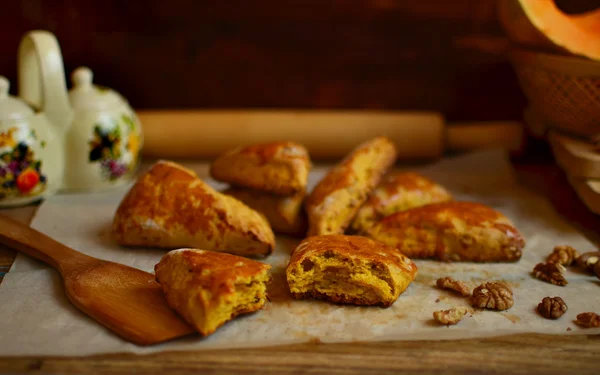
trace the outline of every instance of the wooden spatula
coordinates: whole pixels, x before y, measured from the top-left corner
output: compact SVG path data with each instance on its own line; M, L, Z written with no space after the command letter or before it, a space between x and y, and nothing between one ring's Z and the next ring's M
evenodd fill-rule
M193 329L182 320L168 305L160 286L155 280L152 274L120 264L91 257L76 251L25 225L0 215L0 243L47 263L59 271L64 281L66 294L73 305L123 338L140 345L151 345L193 333Z

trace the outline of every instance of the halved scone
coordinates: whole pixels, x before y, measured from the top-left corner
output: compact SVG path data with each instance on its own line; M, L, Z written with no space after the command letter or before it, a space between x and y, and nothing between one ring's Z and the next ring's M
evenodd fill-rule
M220 193L197 177L195 173L175 163L164 161L158 161L145 174L141 175L120 203L113 220L113 236L119 244L126 246L142 246L174 249L175 248L190 247L223 252L246 256L267 255L272 252L275 242L274 234L266 219L259 213L232 197Z
M293 252L286 270L287 281L292 295L297 299L306 298L322 299L338 303L361 305L376 305L391 306L415 278L417 273L417 267L410 259L394 248L362 236L331 235L310 236L302 241Z
M369 232L369 236L396 248L411 258L432 258L445 261L503 262L516 261L520 259L525 245L525 241L522 235L508 218L499 212L482 204L471 202L453 201L433 204L412 209L387 216L374 225Z
M179 249L168 252L155 267L156 281L161 285L169 305L176 311L203 336L209 335L226 322L241 314L249 313L262 309L267 301L266 284L271 280L270 271L271 266L257 261L230 254L192 249Z
M396 161L397 151L393 143L387 137L377 137L358 146L338 164L331 169L312 191L305 201L305 207L308 217L309 225L308 236L328 234L343 234L353 219L360 207L365 201L371 192L380 181L382 177Z
M451 194L442 186L427 178L415 172L391 172L386 175L372 193L364 204L360 208L351 226L354 232L363 234L379 220L394 213L434 203L449 201L453 199Z
M274 232L284 234L295 236L305 236L307 228L307 219L303 207L303 203L305 194L301 193L291 196L281 196L252 189L236 187L229 187L222 193L232 196L241 201L253 209L263 214L270 224Z
M294 195L305 191L309 172L311 167L311 163L308 152L303 145L292 142L273 142L240 147L230 150L221 155L211 164L210 173L214 179L236 186L245 187L284 196Z

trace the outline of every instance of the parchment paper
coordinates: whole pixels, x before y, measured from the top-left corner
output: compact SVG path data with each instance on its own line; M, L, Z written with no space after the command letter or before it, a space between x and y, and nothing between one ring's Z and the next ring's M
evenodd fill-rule
M578 313L589 311L600 312L600 279L571 270L566 273L569 284L565 287L555 286L533 278L530 273L536 263L542 261L555 245L568 244L584 252L594 248L586 239L558 216L544 199L517 185L506 156L502 151L486 151L444 160L416 169L443 184L459 199L479 201L501 211L514 221L528 241L522 260L513 264L478 264L464 263L444 264L436 261L416 260L419 269L417 278L390 308L341 306L325 302L292 300L288 293L283 270L288 260L290 252L299 240L278 236L276 251L265 261L273 265L274 280L270 288L271 301L264 310L230 321L207 339L195 335L151 347L139 347L123 340L76 309L66 299L58 272L21 254L0 286L0 355L84 355L119 352L147 353L170 350L195 350L213 348L235 348L315 341L323 342L405 340L461 339L530 332L560 334L600 334L600 329L583 329L572 323ZM113 214L127 187L103 193L54 196L42 204L32 224L34 228L86 254L122 263L151 272L165 251L146 249L125 249L113 244L108 233ZM473 288L484 281L504 279L512 285L515 297L515 305L505 312L483 311L466 318L456 326L440 326L432 320L432 311L468 304L466 299L435 288L435 279L449 275L465 281ZM570 308L558 321L544 320L534 311L537 305L545 296L561 296ZM315 168L310 179L311 189L327 168ZM214 186L222 187L206 177L206 167L198 172Z

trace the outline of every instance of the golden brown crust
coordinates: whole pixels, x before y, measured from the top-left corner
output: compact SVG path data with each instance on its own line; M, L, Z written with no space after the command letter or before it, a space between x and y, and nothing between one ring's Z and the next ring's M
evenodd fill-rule
M390 306L415 278L417 273L417 268L414 262L397 250L380 242L361 236L333 235L320 235L306 238L293 250L286 272L290 292L296 298L311 298L322 299L338 303L345 303L361 305L375 305ZM363 290L353 294L344 284Z
M352 229L358 233L364 233L379 220L386 216L420 206L453 200L452 196L445 188L431 180L414 172L391 172L386 175L378 186L373 191L363 206L361 206L352 224Z
M478 203L466 202L443 202L420 207L397 213L386 217L377 223L369 232L370 237L395 247L412 258L433 258L445 261L495 262L516 261L520 259L525 242L523 236L506 217L497 211Z
M223 191L223 194L229 195L241 201L253 209L263 214L269 222L275 233L285 234L293 236L304 237L307 230L307 220L306 215L303 209L303 204L305 193L299 193L293 196L281 196L246 188L230 187Z
M156 281L161 284L169 305L174 309L203 335L209 335L226 322L241 314L252 312L261 309L265 304L267 300L264 283L270 281L269 271L272 266L260 262L234 255L223 253L192 249L178 249L167 253L155 267ZM253 288L247 287L254 284Z
M394 145L387 137L377 137L358 146L338 164L331 169L328 173L317 185L305 201L305 206L309 222L308 236L327 234L343 234L358 210L387 171L395 163L397 152Z
M270 254L274 248L275 238L270 226L263 216L232 197L221 194L198 178L195 173L171 162L159 161L140 177L123 199L115 214L113 222L113 236L119 244L126 246L142 246L168 248L192 247L249 256Z
M210 174L214 179L237 186L249 188L284 196L291 196L305 191L309 172L311 168L311 161L307 150L303 145L292 142L273 142L240 147L230 150L219 156L211 165Z

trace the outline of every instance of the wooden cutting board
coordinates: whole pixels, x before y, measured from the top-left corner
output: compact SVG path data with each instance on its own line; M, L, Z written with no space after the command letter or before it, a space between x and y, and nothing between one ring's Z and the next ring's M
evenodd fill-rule
M579 197L590 210L596 214L600 214L600 180L594 180L579 178L572 176L568 177L569 182Z
M360 143L370 138L381 135L387 136L398 146L399 160L439 158L446 150L465 151L493 147L503 147L515 152L521 149L523 141L523 124L515 122L458 123L448 127L441 113L431 112L379 111L357 110L344 111L316 110L194 110L182 111L171 110L167 111L139 111L138 116L142 124L144 135L143 155L152 158L200 159L213 158L228 149L246 144L284 140L294 141L304 144L313 159L339 159Z
M548 140L550 144L557 163L566 174L570 184L584 204L594 213L600 214L600 153L596 151L596 146L592 143L560 133L559 131L552 130L548 132Z
M551 146L557 163L565 172L571 176L582 178L593 178L600 179L600 153L596 151L596 146L589 142L559 133L558 131L553 130L548 133L548 140Z

